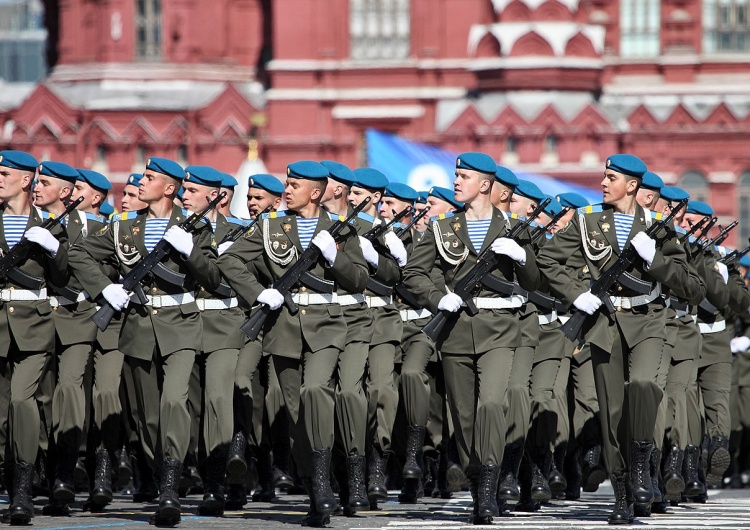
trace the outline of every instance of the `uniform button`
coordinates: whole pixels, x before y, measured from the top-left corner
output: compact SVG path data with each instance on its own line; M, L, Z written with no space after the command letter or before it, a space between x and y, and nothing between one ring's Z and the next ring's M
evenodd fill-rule
M300 288L300 292L305 292L307 291L306 286L305 288L304 286Z
M306 311L304 308L302 311L301 309L301 314L304 315L306 315Z
M10 313L13 313L15 311L14 307L10 307L9 310Z
M154 309L152 310L152 314L157 314L158 312L158 310Z
M200 291L205 292L205 287L201 286L200 289Z
M618 289L617 287L618 292L622 292L623 289L622 286L618 286Z
M153 287L152 289L152 293L156 293L157 291L157 287Z

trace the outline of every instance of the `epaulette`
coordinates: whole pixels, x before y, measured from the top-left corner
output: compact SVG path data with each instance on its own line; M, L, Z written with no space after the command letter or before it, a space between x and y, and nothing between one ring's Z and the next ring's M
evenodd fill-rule
M503 212L505 213L507 218L510 219L515 219L521 221L519 222L524 222L526 221L526 217L513 213L507 212ZM533 221L532 224L533 226Z
M41 218L43 219L47 219L54 218L55 216L49 212L45 211L41 211Z
M291 214L286 211L276 211L272 212L264 213L262 215L262 219L274 219L278 217L282 217L290 215L294 215L295 214Z
M399 222L397 222L392 225L392 229L396 230L405 228L407 225L404 224Z
M234 217L227 217L225 218L228 223L229 223L237 225L247 226L251 221Z
M439 214L438 216L434 216L430 217L430 222L433 222L437 220L447 219L453 217L455 214L455 212L448 212L450 213Z
M663 213L661 212L657 212L651 211L651 218L658 221L662 219L663 217Z
M679 226L675 225L674 228L675 232L676 232L683 235L687 233L687 230Z
M98 222L102 223L106 223L107 219L103 215L95 214L90 212L86 212L86 216L87 220L97 221Z
M343 222L346 218L346 216L334 214L335 213L328 212L329 216L330 219L335 222L337 221L341 221ZM354 219L353 219L349 221L350 225L354 223Z
M373 223L375 222L375 217L371 215L367 214L363 212L359 212L358 214L358 218L364 220L368 222Z
M111 218L111 222L125 221L134 219L140 214L146 212L145 208L144 210L134 211L128 211L113 215Z
M604 209L602 204L598 204L594 205L590 205L577 209L577 214L582 214L601 213Z
M536 222L532 221L529 225L530 228L544 228L544 226Z

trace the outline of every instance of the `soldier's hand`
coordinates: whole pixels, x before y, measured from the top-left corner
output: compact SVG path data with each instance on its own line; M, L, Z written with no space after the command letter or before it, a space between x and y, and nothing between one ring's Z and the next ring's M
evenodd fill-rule
M731 339L730 344L731 352L735 353L747 351L750 347L750 338L744 336L740 336Z
M491 249L494 253L507 256L517 262L521 265L525 265L526 261L526 252L515 240L508 238L498 238L491 244Z
M313 244L320 249L321 253L332 267L335 261L337 253L337 250L335 241L328 231L324 230L316 235L311 241L311 244Z
M377 269L379 262L379 255L369 240L361 236L358 236L361 248L365 259L369 265L376 269Z
M260 303L263 303L269 306L271 310L277 310L283 305L284 301L284 296L276 289L270 288L262 291L257 298L256 301Z
M716 265L717 265L717 269L721 276L725 284L729 283L728 282L729 274L727 266L723 263L721 262L717 262Z
M35 226L28 229L24 235L25 238L37 244L54 256L57 252L59 248L59 241L52 235L50 231L39 226Z
M192 252L193 248L193 240L192 235L177 225L174 225L165 233L163 239L169 243L173 248L188 258Z
M234 241L227 241L223 243L222 243L218 246L217 251L218 255L221 256L226 250L232 246L233 242Z
M384 240L388 247L389 251L400 267L402 268L407 264L408 254L402 240L392 231L385 233Z
M447 311L453 313L457 312L460 308L462 303L461 297L454 293L448 293L442 297L438 305L438 309Z
M656 242L644 232L639 232L631 239L631 243L639 255L646 263L648 268L650 267L655 256L656 250Z
M579 295L573 303L574 307L590 315L593 315L603 303L601 299L594 295L593 295L590 290Z
M121 284L114 283L109 285L102 290L102 295L105 299L115 310L120 311L128 305L130 299L129 295Z

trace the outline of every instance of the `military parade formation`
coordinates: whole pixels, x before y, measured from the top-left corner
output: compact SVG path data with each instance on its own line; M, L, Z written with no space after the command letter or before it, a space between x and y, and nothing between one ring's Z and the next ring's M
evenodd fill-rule
M141 174L131 174L122 194L122 213L107 211L111 182L98 173L10 150L0 151L0 373L2 485L11 501L1 520L14 526L32 523L35 497L47 497L43 515L69 516L72 509L104 513L118 491L132 495L133 503L157 503L150 524L172 527L181 521L185 495L203 493L197 515L219 517L231 509L253 511L252 501L272 502L281 492L308 494L310 501L302 525L318 527L360 511L377 510L395 487L400 504L471 491L471 524L484 525L509 512L537 512L556 499L576 500L610 479L615 499L607 522L626 525L681 503L706 502L711 488L750 484L750 377L750 293L745 286L750 247L733 250L721 245L735 224L721 228L711 206L664 182L633 154L616 154L607 158L601 183L602 202L592 205L575 192L549 196L484 153L466 152L456 158L454 187L417 191L369 167L353 169L333 160L290 162L284 182L268 174L248 175L248 219L233 218L229 210L237 180L209 166L182 166L168 159L151 157ZM76 492L89 497L76 507Z

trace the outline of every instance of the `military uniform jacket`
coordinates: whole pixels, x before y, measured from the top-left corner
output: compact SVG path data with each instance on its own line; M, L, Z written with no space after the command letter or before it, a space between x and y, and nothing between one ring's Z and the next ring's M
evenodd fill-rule
M620 250L617 242L613 212L609 205L579 209L578 213L564 229L558 232L542 249L538 257L539 268L549 283L552 294L559 297L565 304L572 304L578 296L588 290L589 286L578 278L589 275L594 281L617 260ZM618 311L611 316L600 310L589 319L584 329L587 341L606 351L611 351L619 328L631 348L646 338L663 338L666 319L664 299L658 296L652 303L629 310ZM644 261L638 258L628 272L639 280L661 282L663 294L669 294L669 287L689 284L689 279L686 254L670 226L664 234L657 234L663 239L663 243L657 242L657 250L651 266L647 271ZM637 204L628 241L637 233L647 229L647 211ZM633 296L625 291L620 291L618 286L618 295Z
M258 229L234 243L217 261L220 270L234 290L251 305L255 303L257 296L268 286L281 277L303 251L298 237L296 215L287 211L264 215ZM339 303L300 306L297 315L290 314L286 305L270 314L265 324L263 339L263 351L271 354L294 358L300 358L303 351L317 351L329 347L344 350L347 328ZM348 237L339 247L333 267L322 257L310 272L322 279L335 282L335 287L349 293L362 293L366 285L368 271L357 237ZM314 234L330 229L334 222L328 213L321 209ZM250 271L247 264L258 261L255 267L260 275L257 279ZM315 294L307 287L299 287L294 290L301 294Z
M503 237L518 220L513 219L494 207L492 219L481 249L474 249L468 234L464 211L433 218L424 237L417 245L403 272L404 283L422 305L435 314L441 298L465 276L477 262L478 256L498 238ZM502 347L514 348L521 345L518 311L513 309L484 309L472 318L462 309L455 318L449 320L436 346L442 353L471 355ZM491 274L507 281L516 279L524 289L533 290L539 287L540 277L533 250L526 245L526 263L523 267L509 258L501 257L498 266ZM485 298L501 298L505 296L480 286L473 296ZM519 238L520 242L529 241L528 231Z
M146 360L151 359L157 345L162 356L183 349L198 350L202 340L202 327L197 304L193 302L175 306L155 308L131 302L126 310L119 342L120 350L126 355ZM91 234L78 245L71 248L70 266L76 277L94 299L100 297L102 290L112 282L102 271L99 264L115 256L120 275L124 276L143 258L148 255L145 243L146 210L129 212L112 217L111 223L95 234ZM209 289L214 289L220 283L220 273L210 256L213 252L211 226L203 222L193 234L194 248L187 259L173 249L161 262L168 268L186 276L185 287L174 285L154 276L142 282L146 294L153 296L168 295L192 292L191 280ZM175 205L166 230L185 219L188 214Z
M52 310L48 299L33 301L16 301L0 302L0 357L8 357L12 336L20 352L31 352L52 351L54 347L55 332L51 314ZM43 288L50 282L65 285L68 277L68 260L67 237L62 227L57 223L50 231L60 242L59 250L54 257L35 244L26 259L17 266L27 274L36 278L41 278ZM31 207L26 229L42 224L49 215ZM0 204L0 258L10 250L6 241L3 220L4 207ZM28 289L5 278L0 280L0 289Z
M62 346L68 346L73 344L90 343L96 339L98 329L95 324L90 318L96 309L96 304L90 299L85 299L80 302L73 304L59 305L53 309L53 317L58 338ZM102 216L75 210L68 216L66 230L68 238L68 246L78 245L87 235L99 232L106 224L106 219ZM67 287L79 292L84 289L74 275L70 275ZM51 294L60 297L53 286Z

